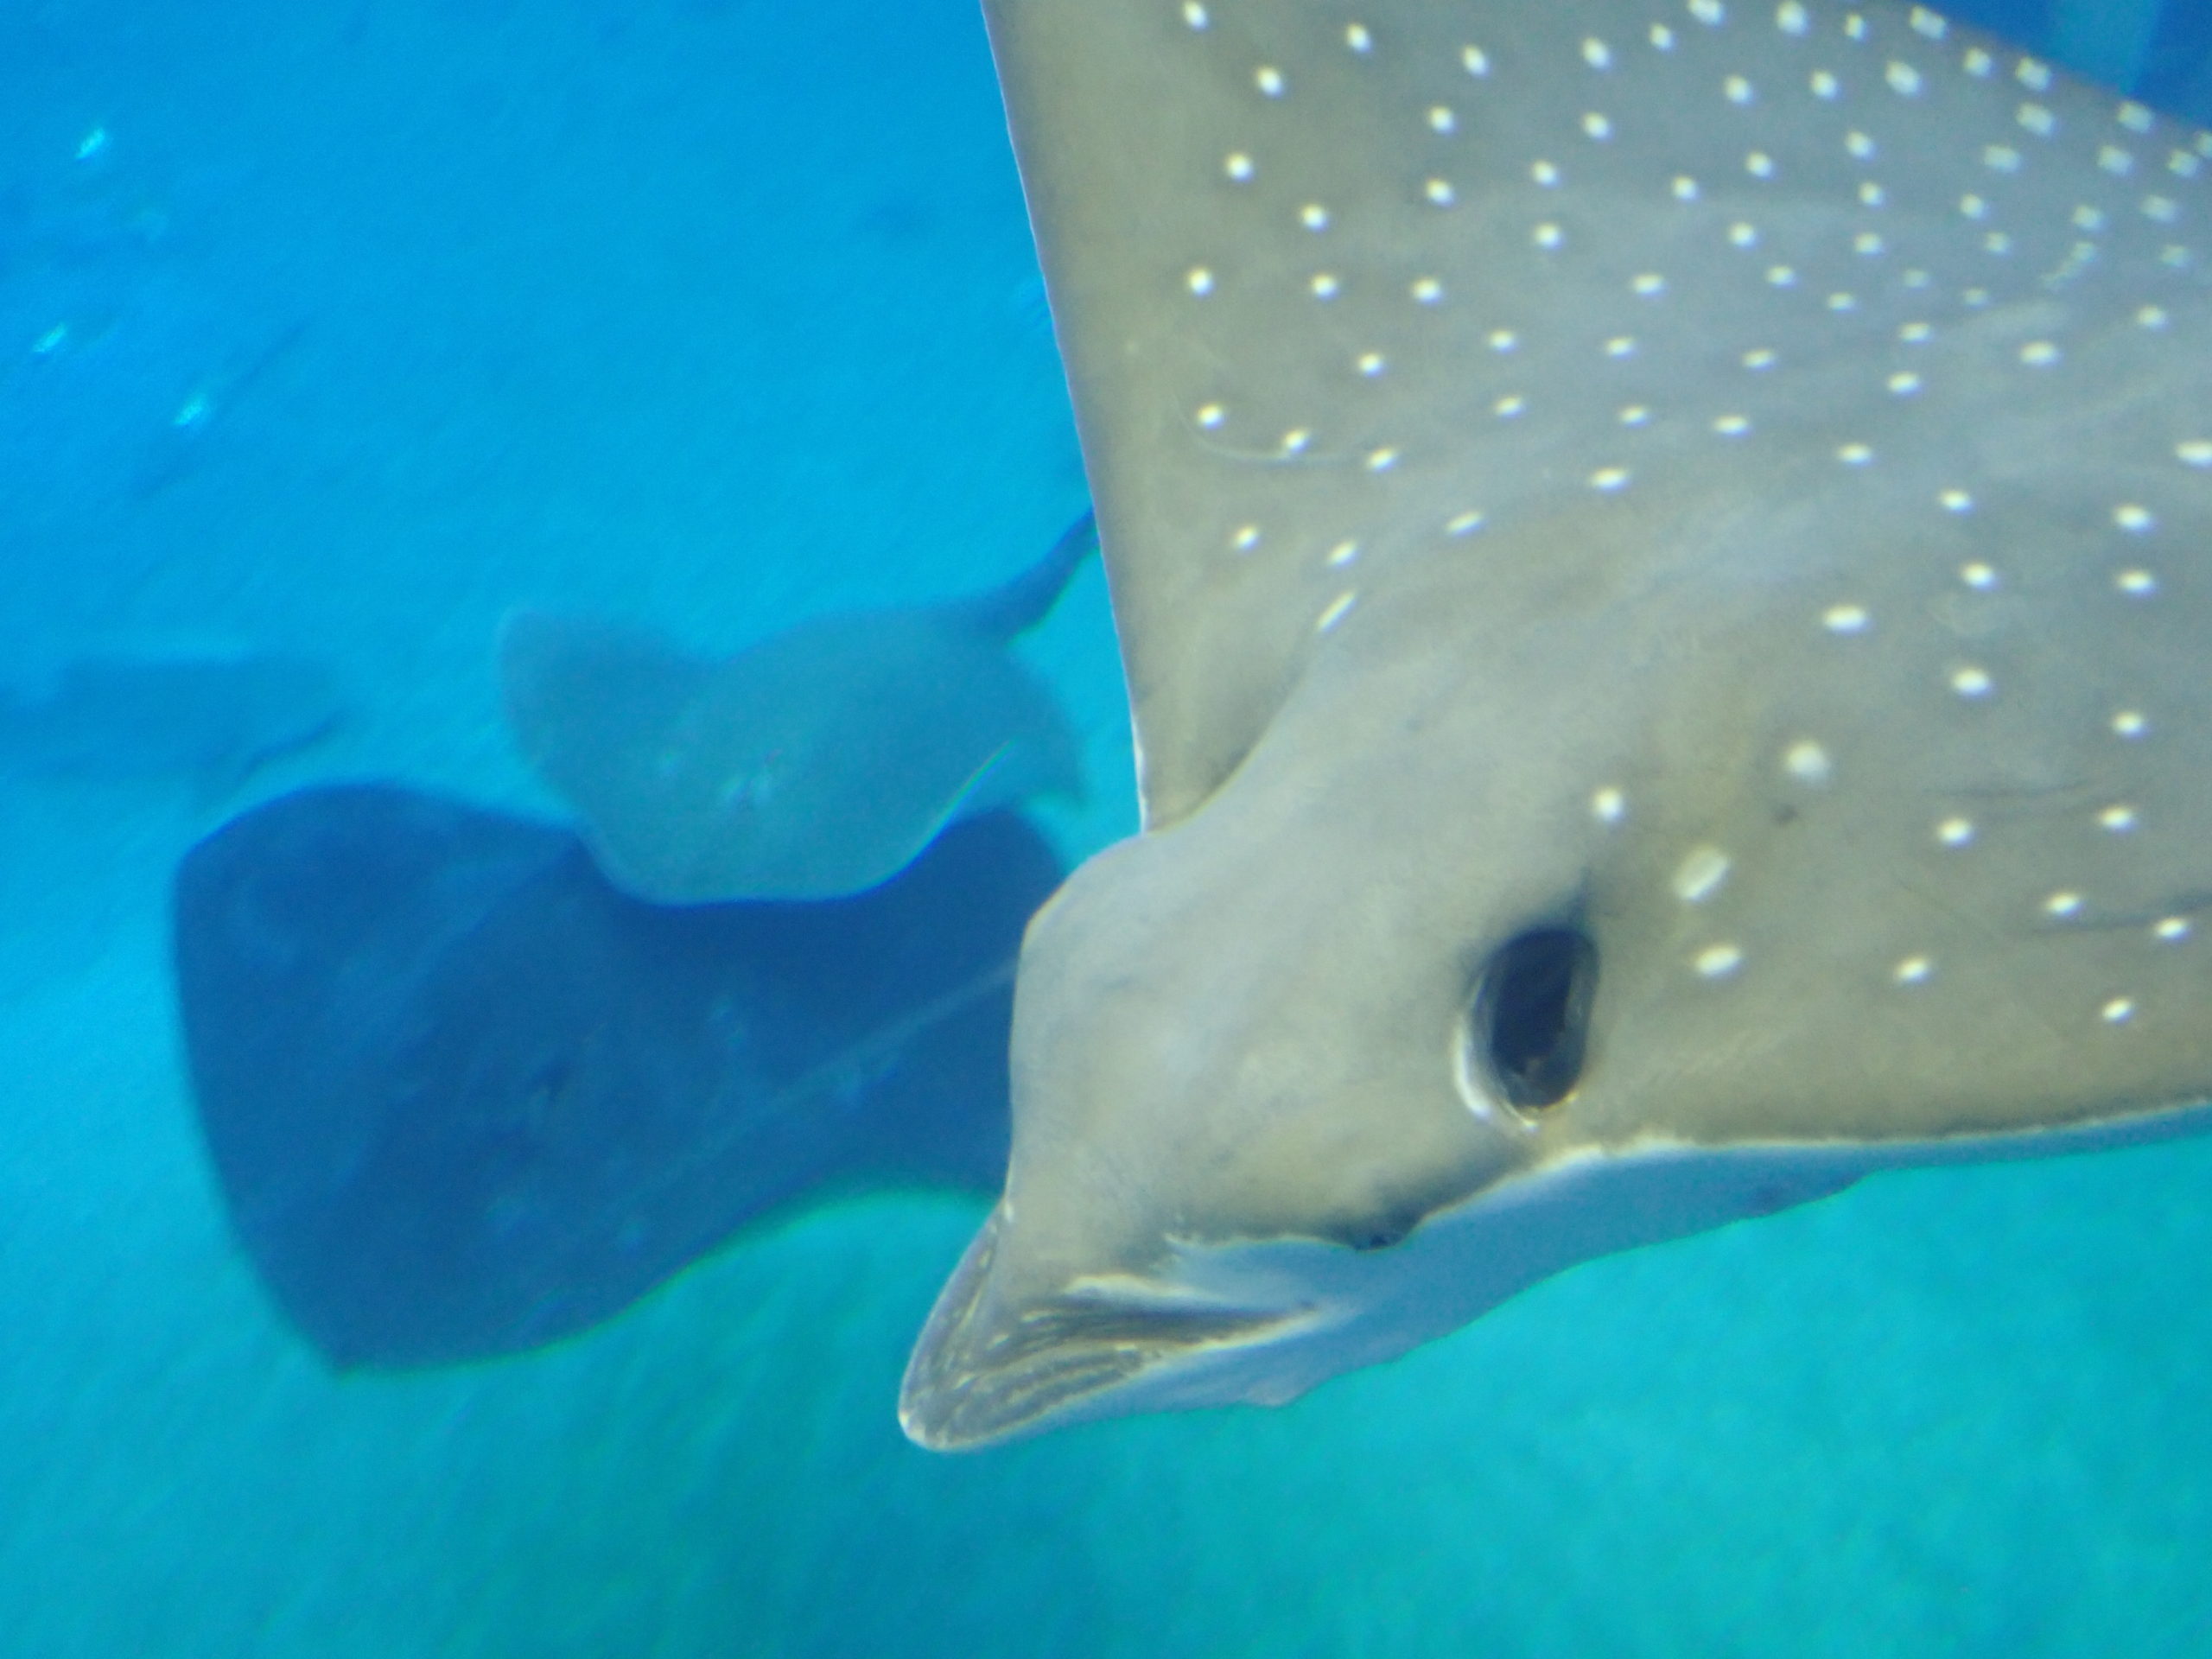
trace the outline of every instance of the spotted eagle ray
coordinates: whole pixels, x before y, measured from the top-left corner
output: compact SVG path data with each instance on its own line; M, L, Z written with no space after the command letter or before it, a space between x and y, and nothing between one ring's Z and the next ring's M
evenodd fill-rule
M499 644L507 721L528 762L580 816L587 842L610 879L639 898L664 903L833 898L873 887L907 865L948 823L1041 793L1080 794L1078 747L1052 692L1006 648L1046 614L1094 543L1087 512L1031 569L983 594L936 605L843 613L814 619L720 662L693 656L642 630L525 612L509 619Z
M1031 925L1017 981L1009 1179L919 1338L901 1402L910 1436L949 1449L1123 1412L1290 1399L1332 1375L1406 1351L1574 1262L1831 1193L1877 1166L2060 1151L2201 1128L2212 1084L2212 309L2206 136L1917 7L1732 0L988 0L995 50L1094 488L1138 739L1142 831L1083 867Z

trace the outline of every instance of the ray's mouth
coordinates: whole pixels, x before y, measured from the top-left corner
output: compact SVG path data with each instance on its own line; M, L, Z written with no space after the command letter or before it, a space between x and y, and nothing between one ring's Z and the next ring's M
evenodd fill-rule
M1001 1295L992 1271L1005 1224L1001 1205L972 1242L935 1306L917 1343L902 1384L899 1414L902 1428L917 1445L936 1452L979 1449L1081 1420L1120 1413L1108 1398L1150 1377L1186 1370L1207 1358L1294 1335L1316 1321L1318 1310L1244 1307L1179 1295L1139 1280L1094 1281L1021 1302Z

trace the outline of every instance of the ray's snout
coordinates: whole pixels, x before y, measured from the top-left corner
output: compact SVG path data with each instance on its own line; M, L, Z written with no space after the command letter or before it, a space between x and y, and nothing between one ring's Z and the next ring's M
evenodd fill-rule
M1494 1135L1459 1102L1446 1058L1454 1001L1424 997L1386 954L1346 982L1344 953L1370 957L1344 917L1285 904L1274 885L1313 891L1305 844L1278 844L1263 813L1199 818L1109 849L1079 871L1033 921L1022 952L1012 1046L1013 1147L1006 1192L946 1287L918 1342L904 1383L901 1419L911 1438L936 1450L975 1446L1077 1421L1143 1411L1288 1400L1345 1367L1346 1336L1372 1305L1395 1244L1497 1172L1503 1155ZM1379 1020L1426 1031L1428 1039L1372 1047L1352 1038ZM1224 865L1250 869L1274 843L1274 880L1224 880Z

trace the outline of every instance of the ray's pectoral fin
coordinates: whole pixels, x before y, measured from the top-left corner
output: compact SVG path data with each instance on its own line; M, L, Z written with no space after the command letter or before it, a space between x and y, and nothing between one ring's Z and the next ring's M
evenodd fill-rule
M304 790L257 806L193 847L173 884L172 967L198 1121L238 1236L282 1310L334 1366L388 1369L473 1361L539 1346L610 1318L744 1226L858 1188L928 1185L986 1192L1004 1169L1010 961L1027 918L1058 880L1058 864L1038 833L1010 813L959 826L876 892L832 903L679 909L641 904L613 892L565 831L389 785Z

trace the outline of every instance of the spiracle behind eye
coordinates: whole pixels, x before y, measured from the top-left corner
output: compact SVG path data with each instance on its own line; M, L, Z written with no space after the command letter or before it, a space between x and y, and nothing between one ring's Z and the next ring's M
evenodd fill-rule
M1538 1111L1555 1104L1573 1090L1582 1073L1599 963L1595 944L1580 928L1548 925L1524 931L1495 950L1478 979L1465 1033L1469 1074L1486 1079L1507 1103L1520 1111Z

